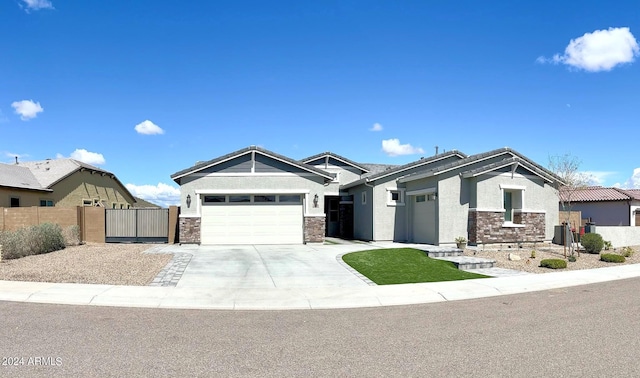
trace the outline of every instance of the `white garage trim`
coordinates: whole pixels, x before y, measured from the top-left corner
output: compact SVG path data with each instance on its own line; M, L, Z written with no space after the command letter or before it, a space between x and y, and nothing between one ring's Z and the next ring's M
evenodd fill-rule
M307 189L225 189L196 189L194 193L199 194L259 194L305 194L311 191Z

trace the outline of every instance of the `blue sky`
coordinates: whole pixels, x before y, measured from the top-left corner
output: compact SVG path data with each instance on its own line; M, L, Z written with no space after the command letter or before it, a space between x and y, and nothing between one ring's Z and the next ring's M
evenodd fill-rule
M593 174L594 182L605 186L640 187L637 116L640 76L636 35L640 36L640 8L635 1L618 1L615 7L604 1L575 2L436 1L135 1L1 0L0 5L0 89L0 161L37 160L62 156L80 159L115 173L135 195L161 203L176 202L178 190L169 176L179 170L253 144L296 159L329 150L359 162L401 164L441 151L455 149L472 155L508 145L546 167L550 156L569 154L581 160L580 168Z

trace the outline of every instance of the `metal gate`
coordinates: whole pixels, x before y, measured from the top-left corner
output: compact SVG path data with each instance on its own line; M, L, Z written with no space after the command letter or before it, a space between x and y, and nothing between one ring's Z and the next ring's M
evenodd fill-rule
M106 226L105 242L168 242L169 224L169 210L156 208L139 208L135 209L106 209L105 214L105 228Z

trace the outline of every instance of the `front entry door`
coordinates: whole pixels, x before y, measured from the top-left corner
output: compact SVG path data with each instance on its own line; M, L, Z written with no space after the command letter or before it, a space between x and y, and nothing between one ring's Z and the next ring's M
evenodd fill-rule
M325 198L325 212L327 221L326 228L326 236L333 237L338 237L340 232L339 227L339 196L331 196Z

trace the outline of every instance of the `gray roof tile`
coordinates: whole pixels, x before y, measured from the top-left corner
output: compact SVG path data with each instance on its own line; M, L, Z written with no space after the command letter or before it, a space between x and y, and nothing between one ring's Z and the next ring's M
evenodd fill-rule
M29 168L21 165L9 164L0 163L0 186L25 189L46 191L50 191L41 185Z

